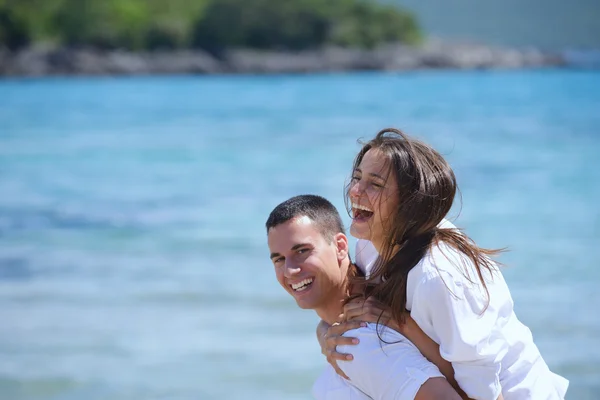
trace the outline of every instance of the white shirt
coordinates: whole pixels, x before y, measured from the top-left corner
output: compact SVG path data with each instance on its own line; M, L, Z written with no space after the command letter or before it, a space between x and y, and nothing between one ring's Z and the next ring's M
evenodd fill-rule
M506 283L500 271L496 269L492 277L489 272L483 273L489 293L489 303L473 264L462 254L444 243L432 247L421 261L409 272L407 284L407 307L412 317L425 333L440 345L440 355L453 365L457 382L471 399L496 399L501 391L505 400L553 400L563 399L568 386L568 381L550 371L533 340L530 330L518 320L513 309L513 301ZM359 240L356 246L356 263L369 276L378 256L376 249L369 241ZM443 228L455 227L447 221L443 221ZM474 283L470 282L464 274L465 269Z
M428 361L408 339L398 332L383 326L370 323L366 327L347 331L344 336L359 338L360 343L356 345L337 346L338 352L353 354L354 359L350 361L338 361L338 366L351 379L348 381L338 375L332 367L328 366L314 384L312 392L314 397L318 400L413 400L422 385L430 378L443 376L435 365Z
M336 373L332 366L328 365L315 382L312 389L312 394L315 399L320 400L370 400L372 398L362 392Z

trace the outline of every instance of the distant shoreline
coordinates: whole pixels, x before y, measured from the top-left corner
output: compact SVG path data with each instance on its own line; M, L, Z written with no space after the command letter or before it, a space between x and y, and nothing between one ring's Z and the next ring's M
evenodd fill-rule
M298 52L276 51L262 51L247 49L237 49L226 51L219 59L203 51L189 50L145 52L111 51L41 47L35 47L14 53L0 50L0 77L82 76L132 75L201 74L292 74L355 71L405 71L431 69L485 70L490 69L522 69L552 67L558 68L573 67L566 56L558 52L545 52L535 49L517 49L496 47L469 43L454 43L435 40L418 47L395 44L386 45L372 50L336 48L328 48Z

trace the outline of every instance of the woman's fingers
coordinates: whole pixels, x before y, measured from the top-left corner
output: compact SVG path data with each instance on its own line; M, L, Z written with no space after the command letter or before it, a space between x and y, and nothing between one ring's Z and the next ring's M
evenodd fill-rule
M380 319L383 320L391 318L391 313L380 303L372 299L368 299L365 301L357 301L346 304L344 308L344 316L346 320L353 320L358 319L370 322L376 322ZM373 317L377 318L374 321Z
M366 326L366 323L359 321L351 321L332 325L328 330L324 342L324 352L327 357L328 361L335 360L352 360L352 356L350 354L340 353L337 350L337 346L346 345L357 345L359 342L358 338L342 336L347 330L355 329Z
M348 376L340 369L335 358L332 357L331 358L329 354L327 356L327 360L334 369L338 375L342 376L345 379L350 380Z
M367 322L368 323L381 324L386 325L390 319L389 316L384 313L383 315L377 314L378 315L369 314L365 314L359 317L361 321Z
M337 346L348 345L356 345L359 343L359 339L350 337L338 336L333 337L328 337L326 340L326 347L328 354L332 354L336 359L345 360L350 360L352 359L345 356L350 356L352 355L347 355L343 353L337 353Z
M342 335L350 330L368 326L365 322L358 320L348 321L344 321L346 317L342 314L339 319L345 322L333 324L328 328L323 341L323 353L336 372L345 379L349 379L339 367L337 363L338 360L349 361L353 360L353 356L351 354L341 353L337 351L337 346L348 345L355 345L359 344L359 339L354 337L347 337Z
M346 320L350 320L359 317L364 314L370 312L370 308L368 304L363 301L356 301L346 304L344 307L344 316Z
M355 329L366 326L366 324L360 322L362 321L354 320L356 321L348 321L337 324L332 325L327 331L327 337L336 336L340 336L349 330Z

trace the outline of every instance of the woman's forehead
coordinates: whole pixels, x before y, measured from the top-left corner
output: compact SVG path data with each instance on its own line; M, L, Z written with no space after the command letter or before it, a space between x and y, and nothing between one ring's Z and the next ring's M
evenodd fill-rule
M362 158L358 167L363 173L375 173L385 178L390 170L390 164L388 156L381 150L376 148L372 148L367 151Z

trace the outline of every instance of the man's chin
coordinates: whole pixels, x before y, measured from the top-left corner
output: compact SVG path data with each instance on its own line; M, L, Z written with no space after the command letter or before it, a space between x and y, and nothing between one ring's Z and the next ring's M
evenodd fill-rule
M304 309L313 309L312 304L304 300L302 300L296 299L296 302L299 308Z
M315 309L316 307L315 302L308 299L299 299L295 298L296 302L299 308L304 309Z

